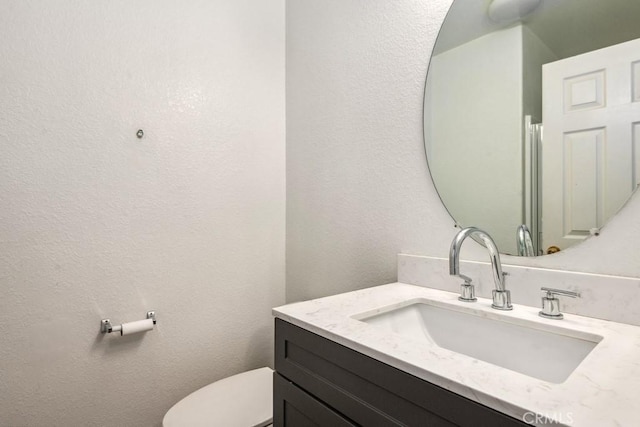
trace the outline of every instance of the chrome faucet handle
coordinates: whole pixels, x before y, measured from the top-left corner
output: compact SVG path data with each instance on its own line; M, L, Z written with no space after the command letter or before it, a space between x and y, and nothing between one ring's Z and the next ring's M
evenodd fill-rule
M579 292L542 287L541 290L547 294L542 297L542 309L539 313L540 316L546 318L559 320L563 319L563 315L560 311L560 301L556 296L560 295L575 298L580 297Z
M474 285L471 283L472 279L463 275L459 276L466 281L460 285L460 295L457 299L464 302L477 302L477 297L476 299L475 294Z

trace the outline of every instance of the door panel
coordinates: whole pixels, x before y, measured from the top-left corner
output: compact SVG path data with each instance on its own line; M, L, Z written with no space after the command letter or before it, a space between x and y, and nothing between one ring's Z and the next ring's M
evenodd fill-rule
M640 182L640 39L543 65L543 117L544 129L542 155L542 246L565 248L582 240L599 228L620 209Z

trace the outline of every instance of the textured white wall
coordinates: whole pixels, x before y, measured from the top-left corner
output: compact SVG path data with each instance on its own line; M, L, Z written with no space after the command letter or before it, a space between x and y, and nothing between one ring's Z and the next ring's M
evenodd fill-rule
M396 277L396 253L401 252L425 253L425 249L449 241L454 224L440 203L429 177L424 156L422 121L423 90L430 51L448 3L419 0L386 1L382 0L298 0L287 2L287 299L293 301L394 281Z
M284 136L284 0L134 1L111 0L104 2L3 1L0 17L0 211L0 328L0 426L158 426L169 407L187 394L216 379L271 362L273 325L269 309L284 302L285 141ZM101 317L120 322L142 319L148 309L158 310L158 329L141 336L102 336L98 331ZM146 131L141 141L134 135L139 127Z
M287 5L287 299L295 301L393 281L396 277L395 254L399 252L446 257L455 231L452 221L438 199L427 170L422 143L422 110L424 81L430 53L451 0L328 0L324 1L298 0ZM529 259L504 256L506 263L640 277L640 198L636 195L627 208L605 227L601 235L556 255ZM463 248L462 258L486 260L488 255L470 240Z

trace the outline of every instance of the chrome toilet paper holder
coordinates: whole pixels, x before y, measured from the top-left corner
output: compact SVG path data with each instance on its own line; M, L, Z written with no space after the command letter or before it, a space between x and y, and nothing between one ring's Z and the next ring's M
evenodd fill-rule
M122 332L122 324L118 325L112 325L112 324L109 318L101 320L101 332L103 333ZM156 315L155 311L148 311L146 315L146 319L152 319L154 326L156 323Z

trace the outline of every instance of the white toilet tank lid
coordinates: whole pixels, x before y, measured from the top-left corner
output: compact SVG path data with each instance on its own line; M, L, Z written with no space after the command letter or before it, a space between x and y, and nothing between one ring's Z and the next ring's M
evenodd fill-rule
M163 427L209 427L213 426L242 427L266 426L272 422L272 411L273 393L272 388L273 372L269 367L264 367L225 378L208 385L192 393L174 405L166 414L163 420Z

